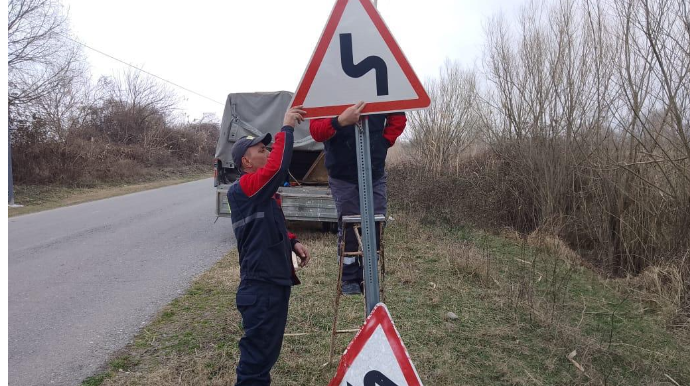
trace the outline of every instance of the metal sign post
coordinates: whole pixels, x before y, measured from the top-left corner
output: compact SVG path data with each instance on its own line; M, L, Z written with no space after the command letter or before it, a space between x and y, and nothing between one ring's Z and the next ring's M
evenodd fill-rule
M358 123L356 129L356 150L358 171L361 223L362 227L362 240L364 271L364 279L365 295L367 314L371 313L373 309L379 301L378 262L376 243L373 196L373 186L371 172L371 159L368 120L366 117L362 117Z
M7 206L14 206L14 180L12 174L12 136L10 126L10 118L8 113L7 122Z

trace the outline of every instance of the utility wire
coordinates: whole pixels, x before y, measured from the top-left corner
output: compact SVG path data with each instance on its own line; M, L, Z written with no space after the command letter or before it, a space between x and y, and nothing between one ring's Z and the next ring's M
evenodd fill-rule
M62 34L60 35L69 40L85 47L89 49L133 68L174 86L201 97L223 106L224 104L187 88L168 80L133 65L117 58L104 52L89 46L70 37Z

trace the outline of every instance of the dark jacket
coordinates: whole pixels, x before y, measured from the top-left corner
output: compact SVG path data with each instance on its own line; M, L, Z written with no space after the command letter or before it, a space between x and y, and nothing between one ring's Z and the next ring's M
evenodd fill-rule
M275 137L275 142L266 165L254 173L244 173L238 181L231 185L228 194L228 200L231 210L231 216L239 253L240 274L241 280L257 280L287 286L299 283L292 264L291 251L297 240L294 235L287 231L284 215L275 197L278 189L286 179L292 155L294 136L292 127L286 125Z
M332 118L310 120L310 133L315 140L324 143L325 153L325 164L330 177L358 184L358 175L356 151L356 140L355 125L342 127L338 124L337 117ZM372 168L372 180L377 180L385 173L385 161L388 148L393 145L406 126L406 115L402 113L376 114L367 116L369 128L370 149Z

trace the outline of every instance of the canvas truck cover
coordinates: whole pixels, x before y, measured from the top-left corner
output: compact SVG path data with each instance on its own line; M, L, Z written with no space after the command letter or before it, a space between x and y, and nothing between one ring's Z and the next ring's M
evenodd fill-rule
M258 136L268 132L275 136L283 126L284 115L293 97L293 93L286 91L272 92L234 93L228 95L221 123L221 130L219 140L217 144L215 155L222 163L223 167L234 167L231 154L231 148L236 141L244 136ZM323 151L323 144L313 140L309 131L309 121L305 121L297 126L294 133L294 151Z

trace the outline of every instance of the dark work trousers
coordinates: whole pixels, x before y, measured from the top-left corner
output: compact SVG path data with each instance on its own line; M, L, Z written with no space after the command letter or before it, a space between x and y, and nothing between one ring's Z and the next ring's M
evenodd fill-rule
M341 220L343 216L360 214L360 207L359 188L358 184L332 178L329 178L329 184L336 206L338 218L338 252L343 239L343 225ZM363 265L361 257L345 257L344 261L342 282L354 282L361 283L363 280ZM381 214L386 215L387 206L386 185L388 176L384 174L381 178L373 182L373 188L374 214ZM353 228L348 226L348 232L345 238L345 252L355 252L359 250L359 246ZM377 250L379 249L380 241L380 224L376 224L376 230Z
M240 359L236 370L237 378L237 385L270 385L270 370L276 362L280 354L288 313L288 306L291 287L251 280L241 281L237 291L236 300L237 307L242 317L244 335L239 341Z

